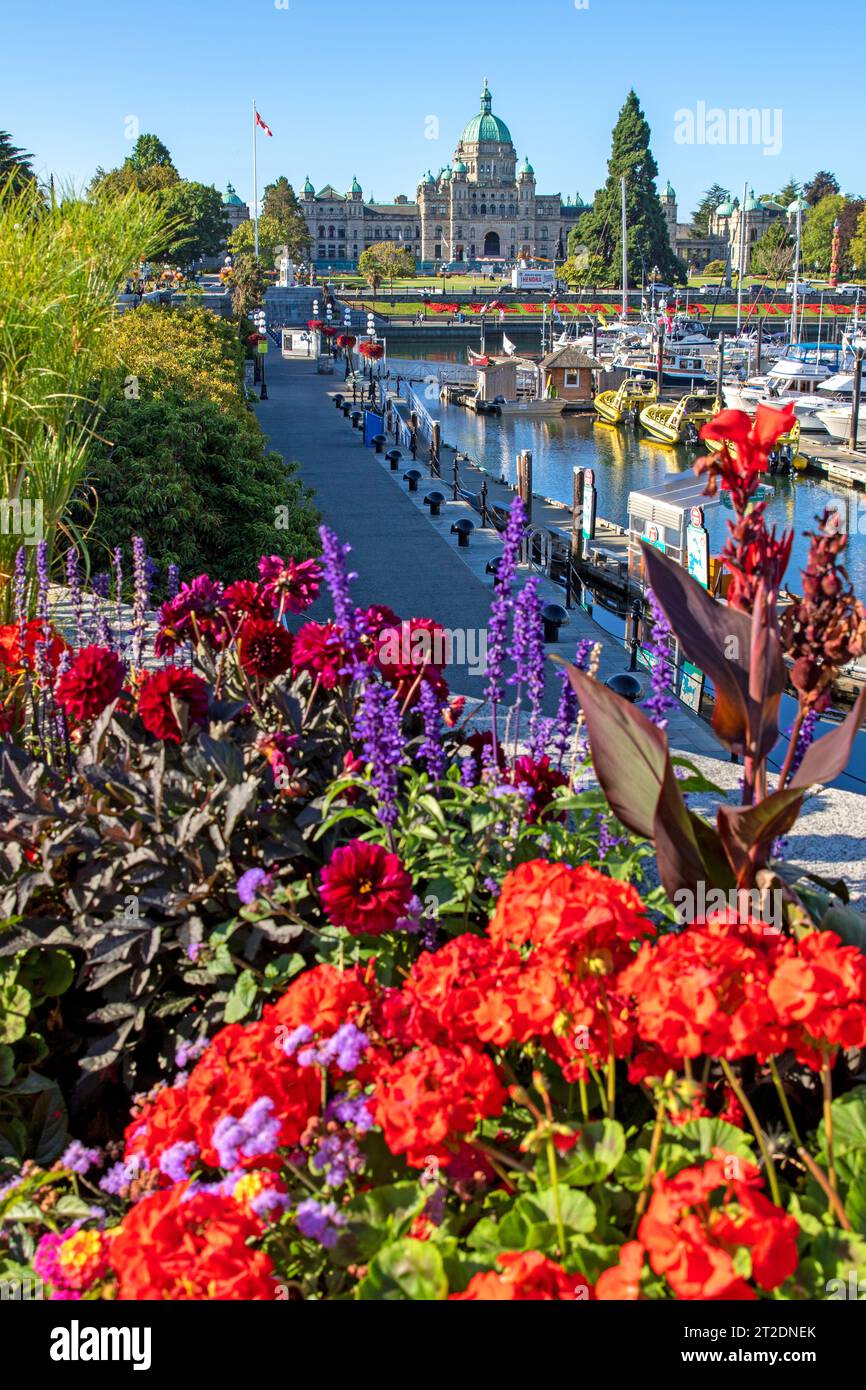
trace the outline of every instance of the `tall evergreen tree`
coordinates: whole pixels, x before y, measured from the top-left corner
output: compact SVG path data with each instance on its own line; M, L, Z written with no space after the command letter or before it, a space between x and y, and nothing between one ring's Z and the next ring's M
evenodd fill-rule
M569 238L569 249L573 254L578 246L586 246L591 254L601 257L605 281L619 283L622 252L620 178L626 177L627 257L629 284L640 284L642 269L646 277L657 266L663 278L669 280L685 280L685 268L671 247L664 214L655 184L658 168L650 148L650 129L634 90L629 93L614 130L606 184L596 195L592 210L583 216Z
M171 155L167 147L155 134L146 133L140 135L136 141L131 154L126 162L139 172L143 172L157 166L174 168Z
M827 197L840 194L840 185L834 173L824 170L817 172L813 179L804 186L804 197L811 206L815 207Z
M722 203L731 197L730 191L715 182L704 194L692 216L692 230L694 234L703 237L708 235L710 217Z
M777 194L774 200L787 209L794 200L801 196L802 190L800 183L792 176Z
M13 192L18 192L35 179L31 163L32 156L12 144L10 133L0 130L0 187L10 181Z

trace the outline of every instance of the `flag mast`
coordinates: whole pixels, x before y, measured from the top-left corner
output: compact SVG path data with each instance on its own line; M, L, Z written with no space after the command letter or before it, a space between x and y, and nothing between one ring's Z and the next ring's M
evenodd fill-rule
M256 259L259 255L259 238L257 176L257 115L255 99L253 105L253 174L254 196L254 247Z

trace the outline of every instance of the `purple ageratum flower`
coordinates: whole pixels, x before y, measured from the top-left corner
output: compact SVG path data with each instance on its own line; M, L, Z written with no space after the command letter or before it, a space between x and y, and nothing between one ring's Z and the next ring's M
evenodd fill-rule
M369 1044L369 1037L352 1023L347 1023L340 1026L334 1034L314 1047L306 1047L298 1053L298 1063L302 1066L315 1066L328 1067L335 1064L345 1073L354 1072Z
M120 1161L113 1165L99 1181L99 1188L110 1195L121 1195L133 1180L149 1169L149 1165L146 1156L139 1154L135 1154L125 1161Z
M221 1116L214 1128L212 1141L219 1158L220 1166L227 1169L236 1167L240 1157L253 1157L274 1152L278 1146L281 1122L273 1113L275 1108L273 1100L268 1097L261 1097L248 1108L240 1119L227 1115Z
M198 1157L200 1152L199 1146L193 1141L188 1142L178 1141L165 1150L160 1157L158 1166L160 1171L174 1183L179 1183L185 1181L189 1175L190 1168Z
M364 686L360 710L356 721L355 734L363 746L363 757L371 767L370 780L377 799L378 820L391 832L398 818L397 800L398 772L403 760L404 746L400 725L400 708L395 694L389 689L372 681L367 681Z
M331 1188L341 1187L352 1176L363 1171L365 1160L353 1135L336 1132L327 1135L322 1139L310 1161L310 1165L314 1172L324 1175L325 1186Z
M339 1237L341 1227L346 1224L347 1216L338 1210L335 1202L321 1203L310 1197L299 1204L296 1211L296 1220L298 1229L302 1236L314 1240L327 1249L333 1248Z
M282 1044L282 1049L287 1056L293 1056L299 1047L313 1040L314 1034L312 1029L307 1024L302 1024L295 1028L288 1036Z
M344 1093L333 1098L328 1104L325 1111L325 1121L336 1120L344 1125L352 1127L362 1134L367 1133L373 1126L374 1122L368 1107L367 1098L363 1096L351 1097Z
M208 1040L203 1037L193 1041L181 1041L176 1048L174 1060L176 1067L184 1068L197 1059L204 1053L208 1046Z
M441 741L441 703L430 682L422 680L419 688L418 706L422 716L425 736L420 749L420 755L425 762L430 777L433 781L443 779L446 769L446 760Z
M600 859L604 860L610 851L620 845L626 843L626 837L615 835L611 828L610 818L602 812L597 817L599 840L598 850Z
M669 670L669 649L667 640L671 634L671 628L652 590L647 590L647 600L651 615L651 633L647 648L651 664L651 694L642 702L642 706L653 723L662 730L667 727L667 712L677 706L677 700L672 692Z
M465 788L471 788L475 786L477 781L477 767L475 758L471 756L462 759L460 770L460 785Z
M291 1199L288 1195L267 1187L252 1198L249 1204L254 1214L261 1219L266 1219L274 1210L286 1211L291 1204Z
M273 884L273 876L260 867L247 870L237 881L236 888L237 894L242 904L249 906L260 897L266 896Z
M82 1177L93 1167L100 1166L103 1160L102 1151L98 1148L87 1148L78 1140L72 1140L69 1144L61 1157L60 1162L62 1166L69 1169Z

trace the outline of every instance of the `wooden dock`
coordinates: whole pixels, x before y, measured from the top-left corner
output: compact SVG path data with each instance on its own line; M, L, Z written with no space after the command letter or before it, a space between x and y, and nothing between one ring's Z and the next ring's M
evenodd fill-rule
M802 457L807 460L808 470L827 478L851 486L866 487L866 454L832 442L825 443L821 442L813 443L810 438L803 447L802 439L800 452Z

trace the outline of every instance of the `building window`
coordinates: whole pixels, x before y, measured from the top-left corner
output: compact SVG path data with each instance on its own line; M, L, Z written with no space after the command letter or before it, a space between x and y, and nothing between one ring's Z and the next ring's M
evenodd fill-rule
M326 250L324 245L318 245L318 256L323 259L326 253Z
M345 228L339 228L338 233L338 239L346 239L346 232Z
M318 236L321 240L325 235L325 228L323 224L319 224L318 229Z
M548 237L548 231L547 227L543 227L540 232L541 239L546 241Z
M442 251L441 244L437 243L434 247L434 257L437 259L441 259L442 255Z
M580 384L579 371L575 369L570 370L566 369L564 376L564 385L567 387L578 387Z

